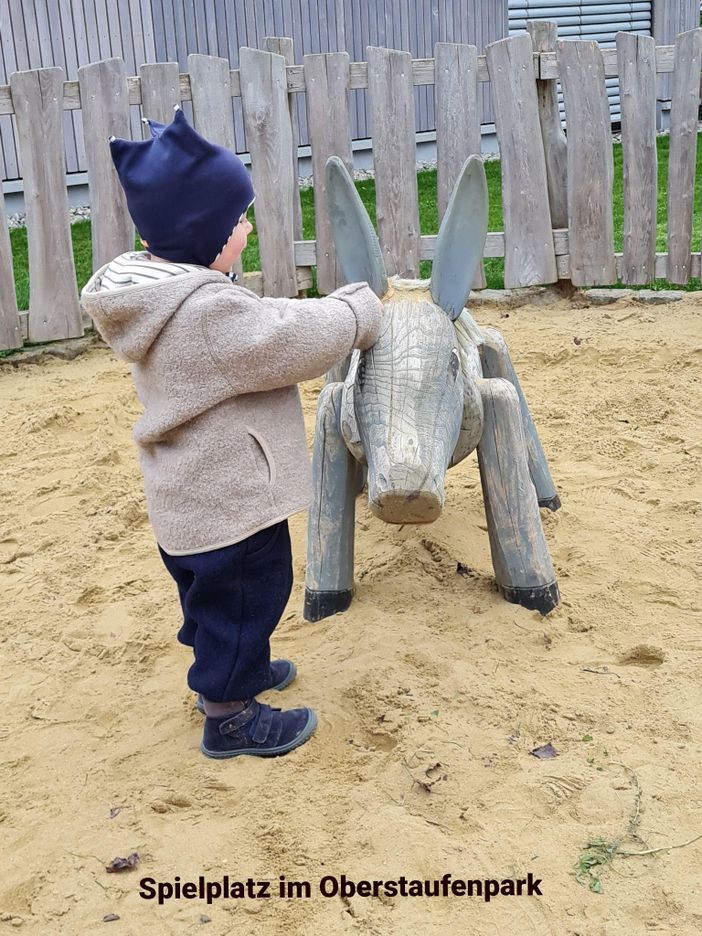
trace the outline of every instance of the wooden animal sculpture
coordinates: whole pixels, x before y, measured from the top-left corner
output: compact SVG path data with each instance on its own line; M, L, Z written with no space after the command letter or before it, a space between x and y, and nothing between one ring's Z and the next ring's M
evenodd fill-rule
M539 505L554 510L561 505L503 336L493 328L480 328L464 307L482 254L487 231L487 188L481 159L471 156L463 166L438 234L430 282L387 277L376 233L353 183L340 159L333 157L327 162L327 192L331 227L340 264L347 282L366 281L385 304L384 324L376 344L366 352L353 351L346 373L333 371L319 397L312 466L314 491L309 517L304 617L312 622L348 608L353 594L355 500L367 473L369 507L376 516L390 524L429 523L438 517L444 504L444 473L477 449L494 573L501 593L509 601L546 614L559 603L559 591L540 520Z

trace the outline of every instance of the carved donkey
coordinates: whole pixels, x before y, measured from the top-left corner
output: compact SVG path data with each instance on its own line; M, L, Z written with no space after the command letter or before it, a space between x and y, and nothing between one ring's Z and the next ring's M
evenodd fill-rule
M548 614L559 602L559 591L540 520L539 505L554 510L561 505L503 336L493 328L480 328L464 307L483 251L487 230L487 188L481 159L471 156L462 168L438 234L430 281L387 278L376 233L342 160L332 156L326 166L329 215L339 261L347 282L367 281L386 306L382 332L371 350L353 352L345 378L342 369L331 373L319 397L312 467L314 493L309 515L304 617L312 622L349 607L353 593L354 519L356 497L367 473L369 507L376 516L389 523L429 523L436 519L444 505L444 473L477 448L494 572L500 591L508 601Z

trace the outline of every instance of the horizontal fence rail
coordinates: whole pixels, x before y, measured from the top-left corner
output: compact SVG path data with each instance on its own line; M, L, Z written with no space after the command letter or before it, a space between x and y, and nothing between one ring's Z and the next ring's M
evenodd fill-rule
M534 78L556 80L560 78L556 52L544 53L533 53ZM412 86L435 85L435 59L416 59L411 62ZM368 88L368 62L352 62L349 66L349 79L348 90L362 90ZM304 72L304 65L288 65L285 70L288 93L307 92ZM657 74L672 74L674 70L674 46L658 46L656 50L655 69ZM63 81L63 110L82 109L79 81ZM602 53L606 77L618 77L617 49L603 49ZM141 80L139 76L130 76L127 80L129 105L142 105ZM14 113L10 85L0 85L0 116ZM178 93L181 101L192 101L192 91L189 73L180 73ZM232 97L241 97L241 69L229 69L230 93ZM477 81L482 82L491 81L487 66L486 55L477 55ZM567 40L572 41L589 41L585 40Z
M224 58L192 53L185 75L171 62L148 64L129 77L122 59L108 59L81 67L77 81L66 81L60 68L14 72L8 86L0 86L0 114L15 116L28 203L30 309L17 311L7 225L0 199L0 348L15 348L27 340L47 341L80 335L86 325L77 303L60 131L61 111L81 109L90 190L94 271L134 244L134 228L109 155L108 135L129 136L129 106L141 105L143 115L167 122L176 103L192 101L194 126L207 137L234 149L233 117L227 101L240 96L250 149L261 271L242 275L244 285L264 296L294 296L312 286L312 267L316 266L318 292L327 294L343 283L325 211L324 164L334 154L352 168L349 92L365 88L372 120L376 200L380 245L388 272L417 277L421 260L432 260L437 236L420 233L416 173L416 132L412 88L432 84L437 121L437 198L440 221L464 159L480 150L480 83L489 81L501 161L504 231L488 233L483 258L505 258L505 288L570 281L577 286L649 283L662 276L681 284L701 275L702 257L692 251L692 212L702 60L702 28L679 35L674 46L655 46L651 37L620 32L616 48L603 50L591 40L558 40L553 22L529 22L527 32L488 44L482 56L474 46L439 42L433 59L412 60L407 52L368 47L368 62L350 62L347 52L306 55L302 66L294 65L291 39L265 39L266 50L241 48L237 70ZM672 75L667 253L656 252L657 169L655 132L656 75ZM617 75L622 93L622 137L624 184L624 251L614 252L612 206L612 144L605 81ZM297 172L297 129L293 95L305 91L315 185L315 239L303 240ZM562 84L568 133L563 132L556 96L556 79ZM473 288L486 285L481 267Z

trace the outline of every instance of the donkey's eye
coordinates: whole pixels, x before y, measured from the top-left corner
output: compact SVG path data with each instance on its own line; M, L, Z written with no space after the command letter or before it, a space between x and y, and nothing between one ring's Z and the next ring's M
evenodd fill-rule
M452 349L450 357L449 368L449 372L453 380L455 381L457 377L458 373L460 369L460 360L459 355L456 349Z

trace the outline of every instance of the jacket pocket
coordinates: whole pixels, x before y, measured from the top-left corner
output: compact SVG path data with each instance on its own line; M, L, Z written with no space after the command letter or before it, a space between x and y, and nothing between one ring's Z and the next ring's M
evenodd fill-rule
M252 439L252 445L254 461L256 468L269 485L274 486L276 479L276 466L270 448L268 444L261 434L252 427L247 425L246 429Z

